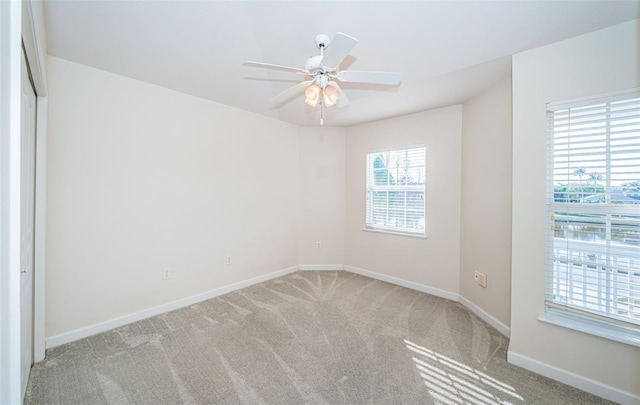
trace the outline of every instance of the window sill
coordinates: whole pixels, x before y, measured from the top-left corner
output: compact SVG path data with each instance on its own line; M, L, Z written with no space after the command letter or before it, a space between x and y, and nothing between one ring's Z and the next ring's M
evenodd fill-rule
M423 239L428 239L428 236L426 234L408 233L381 229L375 228L363 228L363 231L375 233L389 234L393 235L409 237Z
M640 347L640 328L628 327L612 322L606 321L555 308L547 307L545 313L539 316L537 320L547 323L563 327L603 338L636 347Z

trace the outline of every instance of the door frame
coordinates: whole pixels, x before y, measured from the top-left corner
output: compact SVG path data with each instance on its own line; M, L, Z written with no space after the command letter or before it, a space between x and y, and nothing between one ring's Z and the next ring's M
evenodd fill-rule
M45 339L45 318L46 228L46 157L47 121L46 46L43 3L36 0L21 1L0 1L0 52L3 56L0 65L0 224L0 355L0 403L21 403L20 358L21 333L20 328L20 201L21 74L22 42L25 47L37 93L36 103L39 114L36 123L38 142L36 146L35 246L34 277L34 362L44 359Z
M20 174L21 98L21 45L21 6L19 2L11 1L0 1L0 54L4 56L0 60L0 284L0 403L21 403L20 366L20 295L15 291L20 291Z

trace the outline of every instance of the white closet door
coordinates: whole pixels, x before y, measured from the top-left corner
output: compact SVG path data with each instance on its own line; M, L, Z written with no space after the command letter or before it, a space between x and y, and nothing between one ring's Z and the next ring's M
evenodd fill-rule
M21 142L21 253L21 309L21 378L22 398L25 393L33 357L33 292L34 258L34 212L35 190L35 153L36 131L36 95L29 77L28 65L23 52L22 59L22 104L21 113L22 117Z

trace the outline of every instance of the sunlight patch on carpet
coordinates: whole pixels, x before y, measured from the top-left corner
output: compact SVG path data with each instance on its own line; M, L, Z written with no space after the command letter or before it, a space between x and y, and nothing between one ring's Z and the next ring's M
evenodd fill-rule
M524 401L523 397L516 392L515 388L471 367L405 339L404 342L407 349L414 353L412 359L429 392L433 399L442 403L449 405L467 404L490 405L514 405Z

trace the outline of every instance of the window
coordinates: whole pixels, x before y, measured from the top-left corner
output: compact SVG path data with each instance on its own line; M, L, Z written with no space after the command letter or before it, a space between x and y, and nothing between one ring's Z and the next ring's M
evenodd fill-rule
M548 104L548 131L546 273L546 314L568 316L579 322L606 329L617 328L634 336L631 341L640 346L640 92L607 96L599 99L561 104Z
M423 236L425 227L425 188L426 166L426 147L416 147L412 148L384 151L367 154L367 180L366 229L417 235Z

